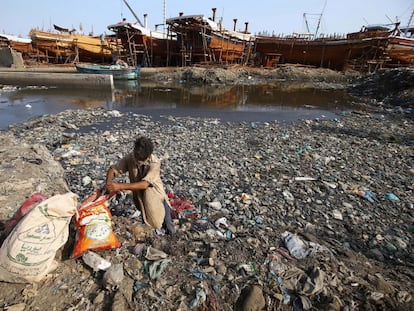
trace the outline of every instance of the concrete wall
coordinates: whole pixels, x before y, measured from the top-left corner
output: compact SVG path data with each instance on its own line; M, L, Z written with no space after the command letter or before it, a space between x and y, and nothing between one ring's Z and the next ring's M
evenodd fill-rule
M12 55L11 50L10 48L0 48L0 67L11 67L13 63L13 59Z
M24 67L24 62L21 53L17 52L10 48L0 48L0 67L9 67L20 68Z
M22 71L0 70L0 84L26 86L30 85L47 86L55 86L73 88L104 88L113 90L114 88L113 76L104 74L91 74L69 73L34 72Z

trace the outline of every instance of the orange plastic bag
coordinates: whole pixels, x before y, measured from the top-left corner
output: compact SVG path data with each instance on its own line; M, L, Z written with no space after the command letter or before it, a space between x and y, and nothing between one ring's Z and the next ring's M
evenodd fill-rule
M99 190L83 202L79 207L77 212L77 216L75 224L77 228L76 242L73 252L73 257L79 257L89 250L102 250L119 248L120 244L112 229L112 224L111 220L112 216L108 206L109 206L109 199L116 193L103 194L102 190Z

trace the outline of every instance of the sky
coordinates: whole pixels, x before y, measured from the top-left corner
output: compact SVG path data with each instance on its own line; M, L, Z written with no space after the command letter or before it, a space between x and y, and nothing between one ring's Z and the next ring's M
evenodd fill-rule
M217 8L216 17L222 19L225 28L233 29L233 19L237 18L237 30L244 30L247 21L250 33L265 32L269 34L286 35L295 32L307 32L306 21L310 32L314 33L318 29L318 34L342 34L358 31L364 25L371 24L385 24L401 20L401 25L407 25L414 10L414 0L283 0L186 0L128 0L129 5L142 22L144 14L148 14L147 20L149 28L154 28L156 24L162 24L164 18L177 17L181 11L184 15L201 14L211 18L213 7ZM0 19L0 33L27 37L31 28L35 28L47 31L53 29L53 24L66 28L81 30L86 34L93 33L94 35L111 34L107 26L118 22L124 18L131 22L135 22L135 18L126 5L123 0L43 0L39 1L25 0L1 0ZM410 25L414 25L414 18ZM320 19L319 28L317 26Z

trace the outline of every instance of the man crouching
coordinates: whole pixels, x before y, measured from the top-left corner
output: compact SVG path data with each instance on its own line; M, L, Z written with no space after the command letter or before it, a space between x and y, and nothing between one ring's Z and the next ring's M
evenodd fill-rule
M168 234L173 234L175 230L171 217L171 211L160 175L161 162L153 153L154 146L152 141L148 137L141 136L135 140L133 152L129 153L116 164L110 166L107 173L106 182L106 189L110 192L116 192L125 190L129 190L133 192L133 199L135 204L141 211L145 223L150 226L156 229L165 228ZM130 183L118 183L112 181L114 177L128 172Z

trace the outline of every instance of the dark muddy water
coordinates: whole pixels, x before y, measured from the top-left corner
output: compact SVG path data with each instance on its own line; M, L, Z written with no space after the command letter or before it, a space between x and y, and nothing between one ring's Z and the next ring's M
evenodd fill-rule
M6 129L9 125L23 122L31 118L46 114L55 114L68 109L80 109L94 107L102 107L119 110L123 112L130 111L141 114L149 115L156 119L168 115L216 118L224 121L245 122L270 122L276 120L283 122L291 122L299 119L334 118L343 110L355 109L356 100L341 90L323 90L308 88L298 88L291 84L273 84L245 86L210 86L188 87L181 85L173 86L131 81L124 83L117 83L114 91L102 90L61 89L57 88L33 87L20 88L8 87L0 88L0 129Z

